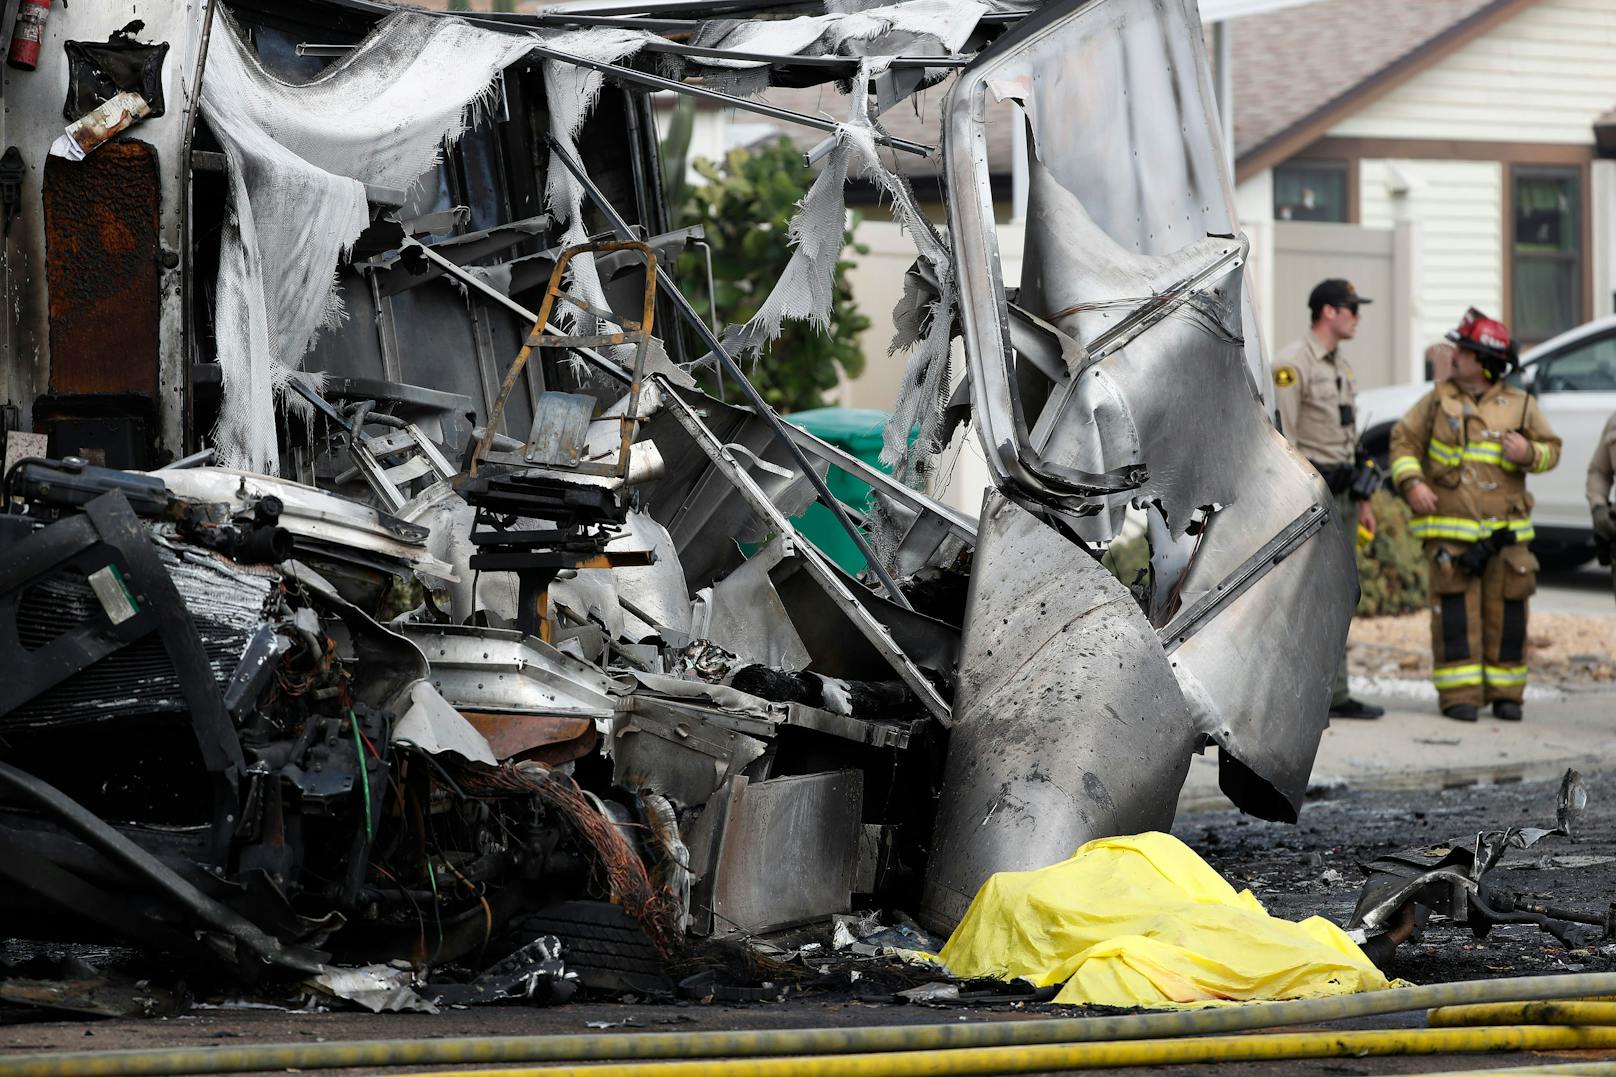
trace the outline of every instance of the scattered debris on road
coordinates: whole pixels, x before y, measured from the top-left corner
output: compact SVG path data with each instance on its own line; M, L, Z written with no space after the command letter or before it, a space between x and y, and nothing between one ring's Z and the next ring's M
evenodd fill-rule
M1512 826L1478 833L1470 844L1455 841L1444 847L1422 847L1380 856L1362 867L1367 876L1347 928L1365 933L1370 941L1387 934L1395 935L1392 945L1415 938L1432 913L1469 927L1476 938L1483 939L1499 924L1531 924L1547 932L1568 949L1583 948L1587 934L1578 924L1599 928L1599 936L1609 940L1616 931L1616 902L1595 910L1570 908L1537 900L1532 894L1511 890L1493 874L1508 850L1533 848L1541 839L1559 836L1575 841L1572 826L1586 808L1586 795L1578 771L1567 770L1556 798L1556 825L1552 828ZM1385 946L1375 948L1377 960L1386 961L1391 955Z

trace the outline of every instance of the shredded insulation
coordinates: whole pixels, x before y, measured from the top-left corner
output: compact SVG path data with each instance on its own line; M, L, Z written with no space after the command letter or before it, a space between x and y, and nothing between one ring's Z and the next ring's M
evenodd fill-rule
M444 145L464 133L499 73L539 41L558 52L609 64L631 58L652 36L644 31L593 29L546 35L501 32L430 14L402 11L386 18L349 55L304 84L287 83L264 68L227 16L213 40L202 90L202 111L227 156L231 210L222 239L215 303L215 333L224 397L214 436L221 463L254 471L279 472L275 405L320 331L344 317L334 280L341 260L371 219L365 185L407 191L435 165ZM923 477L921 464L932 452L946 373L953 290L946 246L917 207L906 182L880 159L868 105L869 87L887 66L877 57L865 59L837 145L790 226L793 257L755 319L727 333L727 345L753 354L793 319L828 329L845 216L843 188L848 176L867 176L882 190L943 288L917 313L901 318L894 351L912 349L893 425L884 457L911 483ZM712 22L696 35L701 42L773 55L863 54L882 50L952 53L964 44L989 6L978 0L916 0L863 11L771 21ZM561 60L544 62L552 134L570 153L600 94L602 74ZM552 161L546 198L567 246L586 241L581 188L568 171ZM588 256L573 260L567 290L598 309L608 307L595 265ZM594 318L564 304L556 311L564 329L585 333L609 331ZM702 61L710 74L746 69L749 61ZM911 450L906 434L916 424L922 435Z

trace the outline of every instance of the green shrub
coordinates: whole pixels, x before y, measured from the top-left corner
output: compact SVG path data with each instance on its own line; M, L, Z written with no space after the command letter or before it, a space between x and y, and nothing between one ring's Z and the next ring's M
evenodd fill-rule
M1140 535L1133 538L1114 542L1107 548L1101 559L1102 565L1121 582L1132 590L1147 585L1151 579L1150 556L1150 546L1146 536Z
M684 201L674 208L679 225L702 224L712 252L716 314L722 324L743 324L753 317L773 288L794 251L786 238L791 221L815 176L803 163L801 150L785 138L772 143L730 151L720 163L698 158L692 166L707 182L695 188L677 188ZM846 276L855 263L844 258L836 263L829 332L804 321L787 321L782 332L747 368L747 374L768 404L784 413L825 406L824 394L863 372L866 361L856 339L871 323L859 310ZM710 301L701 251L693 248L679 256L677 270L680 286L698 311L707 313ZM844 250L865 255L869 249L853 242L851 226L843 232ZM674 142L684 134L676 127L669 142L670 156L681 153ZM710 392L716 387L709 372L698 377Z
M1357 551L1357 565L1361 592L1356 612L1359 617L1398 614L1426 608L1428 604L1428 576L1422 542L1409 532L1411 512L1404 499L1385 489L1375 493L1371 503L1377 520L1376 535L1367 547Z

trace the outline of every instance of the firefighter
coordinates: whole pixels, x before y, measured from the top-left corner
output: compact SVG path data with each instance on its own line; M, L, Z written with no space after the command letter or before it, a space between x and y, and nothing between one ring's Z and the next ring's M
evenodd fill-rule
M1587 471L1586 494L1589 503L1595 535L1595 548L1600 565L1611 565L1615 559L1612 548L1616 546L1616 523L1613 519L1611 496L1613 484L1616 480L1616 413L1607 420L1600 435ZM1616 581L1616 568L1613 568L1613 581Z
M1391 438L1391 475L1415 513L1410 530L1424 542L1429 567L1432 608L1433 674L1443 714L1456 720L1477 721L1481 704L1491 703L1495 718L1520 721L1527 671L1525 652L1528 598L1534 592L1538 563L1526 545L1534 538L1525 475L1551 470L1558 462L1562 442L1548 425L1534 397L1503 380L1520 362L1508 328L1472 308L1447 338L1456 346L1452 375L1424 397L1397 423Z
M1359 451L1355 409L1355 379L1350 365L1340 351L1340 344L1355 335L1361 306L1372 301L1358 295L1351 282L1341 279L1326 279L1314 288L1308 299L1311 330L1274 356L1273 377L1281 432L1321 475L1332 493L1349 555L1353 556L1353 537L1359 527L1372 534L1376 525L1368 499L1374 484L1354 483L1365 460ZM1349 697L1347 661L1344 650L1335 677L1329 713L1334 717L1366 719L1381 718L1384 709Z

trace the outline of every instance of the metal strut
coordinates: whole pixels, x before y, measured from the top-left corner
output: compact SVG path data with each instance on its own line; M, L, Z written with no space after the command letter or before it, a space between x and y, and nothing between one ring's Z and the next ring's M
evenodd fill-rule
M656 271L662 289L670 298L681 316L717 358L724 374L734 380L759 416L769 423L775 436L784 444L796 465L813 485L819 501L833 513L891 599L907 610L913 607L847 514L844 506L831 493L822 476L815 470L778 415L764 400L664 269L658 267ZM552 137L548 139L552 152L578 181L596 208L610 223L613 230L626 239L633 238L629 226L567 149Z
M617 464L604 467L581 462L570 469L585 474L602 474L623 479L628 473L631 449L638 418L638 408L645 361L651 339L659 274L655 252L646 244L631 238L620 241L600 241L575 245L563 251L556 262L532 329L507 373L468 466L467 475L476 476L479 461L488 453L503 418L504 408L535 347L582 349L630 344L635 346L635 360L630 374L628 404L620 420L621 438ZM573 258L581 254L607 253L621 250L631 250L644 257L646 279L641 317L638 321L621 317L613 311L597 308L561 289L565 271ZM554 306L557 301L567 303L598 320L624 327L615 332L568 336L549 328Z

